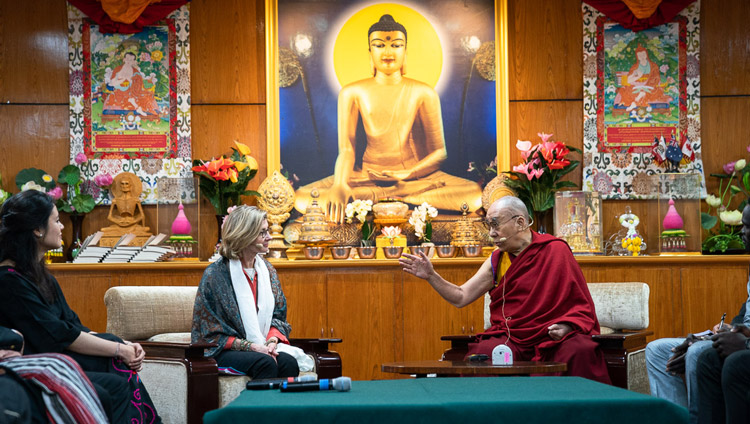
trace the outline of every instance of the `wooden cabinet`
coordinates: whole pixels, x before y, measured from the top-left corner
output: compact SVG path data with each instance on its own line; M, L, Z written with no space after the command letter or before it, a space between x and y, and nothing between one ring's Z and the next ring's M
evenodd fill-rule
M274 261L288 304L288 319L292 326L292 338L337 337L344 341L331 347L341 354L344 374L358 380L397 378L379 371L383 362L438 359L449 344L439 338L445 335L473 334L483 329L483 299L460 309L449 305L424 281L402 272L396 260ZM588 282L613 282L644 281L650 286L650 330L655 334L650 339L680 336L712 327L724 312L733 317L747 296L746 289L750 256L606 257L576 257ZM88 265L54 264L49 267L58 279L70 305L79 315L83 323L95 331L106 331L106 312L102 296L110 286L122 285L198 285L207 263L197 263L121 264L100 264ZM475 273L484 259L480 258L434 259L435 269L450 282L463 283Z
M281 281L288 305L288 320L292 326L292 337L319 337L339 338L343 340L331 348L349 360L343 362L343 374L358 380L389 378L380 371L380 364L385 361L397 361L397 345L401 345L400 334L401 318L397 310L401 280L396 272L363 273L361 268L345 268L329 272L312 272L308 270L284 272Z

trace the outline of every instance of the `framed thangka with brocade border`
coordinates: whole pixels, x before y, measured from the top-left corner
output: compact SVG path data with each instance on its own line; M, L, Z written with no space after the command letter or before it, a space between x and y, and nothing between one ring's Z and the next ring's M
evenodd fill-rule
M502 139L507 132L507 90L497 88L507 77L504 56L496 42L498 30L507 26L496 22L498 15L505 19L505 0L472 0L461 2L426 0L396 1L385 3L344 0L321 2L294 0L267 0L267 61L279 69L269 68L268 89L269 169L281 169L294 185L296 192L296 209L302 213L310 202L312 188L319 188L321 206L325 206L327 192L331 194L336 174L349 173L349 193L353 198L378 200L395 196L412 205L427 202L444 212L460 213L462 202L468 202L471 212L481 207L480 177L470 164L483 170L495 161L496 155L506 156L508 143ZM401 45L393 46L395 39L383 40L383 46L372 49L369 30L375 23L386 22L375 26L381 31L403 28L406 36ZM400 81L387 87L377 76L393 75L379 68L401 60L392 55L395 50L404 51L405 58ZM354 153L347 161L338 153L349 145ZM359 106L346 113L344 98ZM384 50L382 60L371 57L378 48Z
M70 163L82 152L88 160L80 166L86 179L90 180L97 174L115 175L121 172L134 172L143 182L143 203L157 203L157 180L164 177L191 178L191 135L190 120L189 5L185 5L171 13L166 19L135 34L100 33L98 26L75 7L68 4L70 97ZM97 196L99 192L94 184L85 184L84 189Z
M693 173L700 174L701 192L705 198L705 179L701 156L699 51L700 43L699 18L700 2L696 1L675 17L671 22L637 32L631 31L612 21L588 4L583 3L584 123L584 157L583 184L584 190L598 190L606 199L637 199L654 198L650 180L652 175L667 172Z

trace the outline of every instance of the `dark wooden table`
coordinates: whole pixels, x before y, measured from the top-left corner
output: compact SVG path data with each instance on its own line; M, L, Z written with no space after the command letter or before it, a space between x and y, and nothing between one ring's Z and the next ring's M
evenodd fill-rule
M512 376L563 372L567 370L567 363L557 362L517 361L512 365L492 365L491 361L478 362L460 361L422 360L424 361L410 361L383 363L380 369L384 372L403 374L415 374L419 377L424 377L428 374L435 374L439 376L478 375L499 375Z

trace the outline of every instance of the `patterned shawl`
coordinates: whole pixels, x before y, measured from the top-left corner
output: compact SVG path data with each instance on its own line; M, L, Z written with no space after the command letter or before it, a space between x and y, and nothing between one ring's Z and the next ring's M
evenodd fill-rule
M21 356L0 361L0 368L4 368L24 380L30 385L40 390L45 406L48 417L52 423L89 423L93 424L109 422L91 382L87 378L78 364L68 356L55 353Z
M208 267L203 274L195 301L191 336L192 342L202 342L217 343L215 347L206 350L206 356L214 357L221 352L230 337L247 338L232 284L229 268L229 260L223 257ZM263 260L270 274L271 287L275 301L275 305L271 325L287 337L291 331L291 325L286 322L287 304L275 269L263 256L258 256L256 260Z

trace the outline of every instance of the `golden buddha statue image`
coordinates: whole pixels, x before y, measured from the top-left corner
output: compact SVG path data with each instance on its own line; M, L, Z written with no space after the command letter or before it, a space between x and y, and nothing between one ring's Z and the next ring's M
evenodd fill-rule
M131 245L138 245L144 243L151 235L148 228L145 224L145 218L140 199L142 188L142 183L134 173L124 172L115 176L111 188L113 198L107 218L113 225L102 228L102 238L100 242L100 246L113 246L124 235L129 233L137 235Z
M436 91L428 84L406 77L407 59L407 29L386 13L368 29L369 53L373 76L344 86L338 94L338 152L333 175L301 187L297 190L295 208L303 213L311 201L310 191L317 187L321 194L319 201L330 221L343 222L345 205L352 199L377 199L397 197L410 204L428 203L441 210L460 211L462 203L469 202L470 212L481 208L482 191L478 183L440 171L440 166L447 158L440 99ZM363 151L359 151L356 136L358 124L364 128L366 142Z

